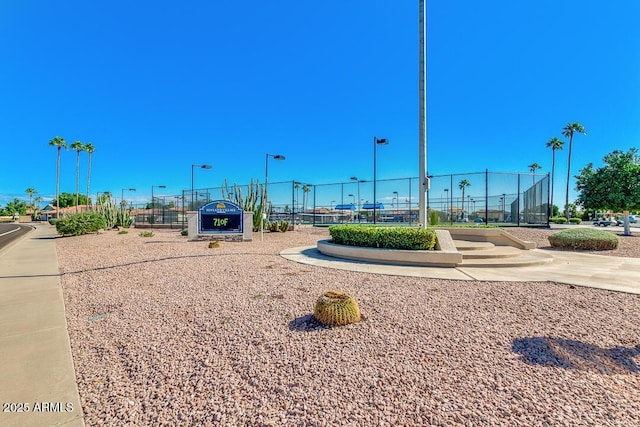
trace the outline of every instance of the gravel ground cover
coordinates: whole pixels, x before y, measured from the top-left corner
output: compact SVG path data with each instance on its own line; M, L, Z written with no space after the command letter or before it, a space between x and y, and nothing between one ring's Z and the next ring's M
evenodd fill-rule
M209 249L207 242L189 242L176 231L155 231L155 237L142 238L135 229L122 236L114 232L56 239L70 337L81 401L87 426L219 425L224 426L458 426L474 425L553 426L627 426L640 424L640 301L639 296L545 282L505 283L408 278L334 270L290 262L277 255L282 249L312 244L328 235L324 229L306 229L285 233L265 233L265 242L223 242L220 248ZM342 290L357 298L365 321L339 328L323 328L311 316L315 299L327 289ZM533 240L533 230L514 231Z
M620 244L619 248L615 250L593 251L577 251L581 253L588 253L611 256L640 258L640 236L634 227L631 236L624 236L621 231L610 231L614 234L618 235L620 239ZM548 236L562 230L558 229L541 229L520 227L506 228L506 230L515 236L525 240L536 242L538 248L554 250L549 244Z

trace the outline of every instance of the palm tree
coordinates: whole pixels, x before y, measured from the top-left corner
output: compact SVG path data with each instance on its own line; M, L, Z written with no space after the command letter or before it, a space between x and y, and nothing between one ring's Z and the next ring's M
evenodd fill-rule
M303 192L303 210L306 211L306 208L308 196L308 195L306 194L310 192L310 188L309 186L305 184L302 188Z
M532 174L532 184L535 185L535 171L542 168L543 167L536 162L533 163L527 166Z
M569 123L563 128L563 135L565 138L569 138L568 163L567 172L566 190L565 211L566 217L568 221L570 219L569 210L569 191L570 171L571 165L572 143L574 133L581 133L585 135L587 134L584 128L581 124L577 122Z
M462 191L462 204L461 219L464 219L464 207L465 189L466 187L471 185L469 181L466 179L464 179L460 181L458 185L459 187Z
M29 197L29 206L32 210L32 214L33 212L33 204L32 202L34 193L35 194L37 194L37 191L33 188L30 187L25 190Z
M546 144L546 147L552 149L552 160L551 183L551 187L550 206L551 210L550 213L553 214L554 196L555 167L555 151L563 149L564 142L556 137L552 137Z
M91 158L92 154L95 150L94 146L90 142L86 144L84 144L84 149L88 154L88 168L87 172L88 174L87 179L86 198L87 204L90 204L89 199L90 182L91 164Z
M76 140L75 142L71 144L71 149L75 150L77 154L76 159L76 198L75 202L76 208L76 213L78 213L79 186L79 165L80 151L84 151L84 144L80 141Z
M57 161L56 184L56 218L60 217L59 216L59 189L60 167L60 153L62 148L67 149L68 146L66 142L62 137L57 136L50 140L48 145L57 147Z
M300 210L299 207L299 194L300 184L296 182L294 186L294 187L296 190L296 203L294 207L294 213L296 210L296 205L298 211Z
M36 210L35 207L33 211L32 212L32 218L35 219L36 219L36 215L38 211L39 212L40 203L42 202L43 198L39 196L37 197L36 197L34 201L38 207Z

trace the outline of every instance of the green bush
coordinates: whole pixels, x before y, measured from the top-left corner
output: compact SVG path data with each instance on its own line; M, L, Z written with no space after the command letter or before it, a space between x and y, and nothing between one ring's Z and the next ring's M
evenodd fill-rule
M582 220L581 218L574 217L569 219L570 223L575 224L579 224L583 221Z
M591 250L610 250L618 248L620 240L618 236L607 231L587 228L579 228L575 229L567 229L553 234L549 236L549 241L552 247L564 249Z
M188 229L184 229L181 231L181 235L184 236L188 236Z
M128 234L128 231L126 230L120 230L118 233L119 235Z
M339 244L352 246L373 247L391 249L426 250L433 250L436 243L436 235L435 230L406 227L397 227L346 225L335 225L329 227L329 231L334 243Z
M98 230L106 228L106 222L103 216L94 212L83 212L85 213L72 214L66 215L55 221L56 231L64 236L76 236L98 231Z
M155 234L151 231L143 231L139 233L140 238L141 237L153 237L154 235Z
M429 213L429 224L430 226L434 226L438 224L439 220L439 215L437 211L435 211L431 210Z
M554 217L550 218L550 221L554 222L556 224L565 224L567 221L566 217Z

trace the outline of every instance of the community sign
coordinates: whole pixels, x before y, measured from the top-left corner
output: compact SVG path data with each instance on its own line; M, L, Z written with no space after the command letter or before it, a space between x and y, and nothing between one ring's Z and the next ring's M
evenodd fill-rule
M216 200L202 206L198 210L198 234L234 234L243 233L243 210L237 205L228 201L220 200Z

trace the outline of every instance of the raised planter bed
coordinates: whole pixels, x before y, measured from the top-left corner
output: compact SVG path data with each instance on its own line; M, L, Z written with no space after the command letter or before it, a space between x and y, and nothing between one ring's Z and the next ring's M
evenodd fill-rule
M457 227L447 228L443 227L436 230L447 230L453 240L462 240L484 242L490 242L498 246L512 246L521 249L535 249L537 245L533 242L530 242L519 239L500 228L475 228Z
M405 250L374 248L334 244L329 240L324 240L318 241L317 246L318 250L325 255L347 259L399 265L412 265L436 267L454 267L462 264L462 254L456 250L448 230L436 230L437 236L437 241L436 250Z

